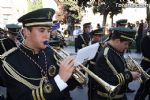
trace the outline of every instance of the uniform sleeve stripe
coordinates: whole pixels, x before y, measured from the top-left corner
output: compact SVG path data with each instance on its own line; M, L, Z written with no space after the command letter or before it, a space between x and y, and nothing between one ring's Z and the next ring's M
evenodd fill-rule
M120 85L121 81L119 75L119 73L117 76L117 77Z
M122 84L126 83L125 82L125 81L124 77L122 73L121 73L117 75L118 80L119 78L119 83Z
M123 74L121 74L123 85L125 82L125 80Z
M35 94L35 90L32 90L32 92L33 100L37 100Z
M121 74L119 74L120 79L120 83L124 82L123 81Z

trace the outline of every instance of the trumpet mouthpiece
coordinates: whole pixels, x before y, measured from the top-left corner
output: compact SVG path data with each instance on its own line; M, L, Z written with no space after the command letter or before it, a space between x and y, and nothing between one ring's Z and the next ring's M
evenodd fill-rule
M49 45L48 42L49 41L44 41L44 43L43 41L44 45Z

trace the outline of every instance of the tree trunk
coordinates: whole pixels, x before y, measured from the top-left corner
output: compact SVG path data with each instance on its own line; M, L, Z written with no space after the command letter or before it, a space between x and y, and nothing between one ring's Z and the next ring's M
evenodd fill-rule
M63 4L58 0L54 0L58 7L60 4Z
M108 13L104 13L103 16L103 22L102 27L105 27L107 19L107 17Z
M103 16L103 20L102 27L104 27L104 34L107 34L107 28L106 24L107 18L108 13L104 13Z
M150 29L150 6L147 6L147 21ZM150 1L148 0L147 0L147 4L150 5Z
M113 27L113 18L114 16L112 14L111 19L111 27Z

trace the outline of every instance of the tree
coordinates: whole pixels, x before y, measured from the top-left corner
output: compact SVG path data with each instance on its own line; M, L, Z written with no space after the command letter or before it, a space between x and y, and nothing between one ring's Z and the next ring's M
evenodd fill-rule
M122 12L123 7L118 5L123 5L128 3L130 1L134 3L135 3L136 0L94 0L93 7L93 12L96 13L101 13L99 14L103 15L103 26L105 26L108 14L110 14L110 16L113 20L113 16L118 14Z
M42 0L27 0L28 6L28 11L32 11L40 8L43 8Z
M149 7L150 3L150 0L146 0L147 6L148 4L147 9L147 20L149 28L150 28L150 5Z
M58 13L58 17L57 15L58 20L62 20L65 24L66 23L67 17L68 16L70 16L77 20L81 20L83 16L83 12L84 12L82 8L79 6L77 1L75 0L60 0L62 1L58 0L55 0L56 3L59 9L57 13ZM60 18L60 14L63 14L63 18L62 15Z
M101 13L99 14L103 15L103 26L105 26L107 19L108 14L110 14L110 17L113 19L113 16L118 14L122 12L122 7L117 5L128 3L127 2L129 1L125 0L95 0L95 1L93 5L93 12L96 13ZM112 21L113 24L113 20Z
M112 4L114 5L111 7L113 9L110 9L110 13L109 13L112 23L111 21L111 25L113 25L113 16L118 14L121 13L122 13L122 8L120 7L113 7L117 5L116 4Z
M56 13L56 19L63 24L67 24L68 26L66 30L68 30L68 33L72 34L74 29L74 24L76 20L80 21L81 20L83 16L81 15L83 15L83 11L81 7L79 5L78 7L78 2L75 0L64 0L58 1L60 0L55 0L56 3L58 7L58 11Z

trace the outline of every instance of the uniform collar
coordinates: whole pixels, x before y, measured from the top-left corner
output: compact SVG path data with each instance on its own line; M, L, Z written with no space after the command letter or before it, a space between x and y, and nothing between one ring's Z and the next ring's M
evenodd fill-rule
M23 44L20 46L20 49L30 54L36 55L34 54L36 54L34 50L28 47Z
M124 53L125 52L121 52L114 48L111 44L107 43L107 46L111 49L116 53L120 55L123 55Z

